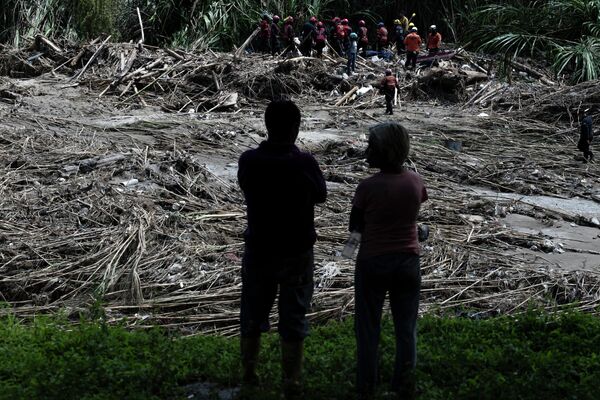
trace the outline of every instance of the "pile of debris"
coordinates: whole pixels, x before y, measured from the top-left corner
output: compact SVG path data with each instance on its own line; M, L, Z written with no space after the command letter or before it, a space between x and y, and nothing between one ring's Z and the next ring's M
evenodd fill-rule
M119 97L121 106L142 105L158 106L170 112L206 111L235 106L237 102L271 98L282 95L311 97L330 104L363 107L382 101L382 97L376 90L385 68L396 70L401 87L399 100L428 100L435 99L484 106L493 103L499 108L511 108L508 100L501 97L508 91L507 86L496 82L491 60L460 49L452 53L452 58L433 58L428 65L413 72L404 70L402 60L387 60L376 57L358 60L358 74L345 74L346 61L333 53L320 59L301 56L285 59L259 54L244 54L241 47L236 53L193 53L180 49L158 48L137 43L110 43L110 37L99 37L85 45L81 46L66 42L55 43L39 34L29 49L6 51L0 58L0 74L20 78L36 76L46 73L66 75L64 85L86 85L101 97L109 95ZM545 74L515 61L513 68L528 71L521 81L539 82L542 86L554 84Z

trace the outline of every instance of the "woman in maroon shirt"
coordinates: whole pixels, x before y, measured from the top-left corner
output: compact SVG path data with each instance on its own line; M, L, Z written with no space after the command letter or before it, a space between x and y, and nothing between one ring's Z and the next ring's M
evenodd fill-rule
M378 359L377 354L383 305L387 293L389 293L390 305L394 322L396 339L396 356L391 389L406 398L414 397L415 385L413 374L416 363L416 322L418 311L421 278L420 273L419 247L416 221L421 203L427 200L427 192L421 178L418 174L402 167L409 153L409 137L405 128L398 123L388 122L371 127L367 152L367 160L371 167L381 169L379 172L364 180L357 186L350 219L350 232L361 232L361 244L357 259L355 277L355 327L357 342L357 388L361 398L370 398L375 390Z

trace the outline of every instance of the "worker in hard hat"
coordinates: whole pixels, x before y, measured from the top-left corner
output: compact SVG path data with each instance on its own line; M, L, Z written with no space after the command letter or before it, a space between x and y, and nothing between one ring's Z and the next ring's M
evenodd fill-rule
M342 48L345 54L347 55L347 51L350 45L350 39L349 37L352 32L352 29L347 18L343 18L341 21L341 28L343 32L342 41Z
M357 54L358 52L358 35L352 31L349 36L349 45L347 51L348 60L347 65L347 74L350 75L355 72Z
M430 25L429 32L427 38L427 48L429 52L429 55L434 55L440 51L440 47L442 38L441 34L438 31L436 25Z
M316 34L316 29L317 19L314 15L303 25L302 32L300 50L303 56L309 57L311 54L313 46L313 42L315 38Z
M344 43L346 40L346 32L345 25L341 24L343 20L348 20L337 18L333 20L335 25L334 27L333 36L332 34L334 48L338 55L342 57L345 55L345 48Z
M410 21L409 20L406 16L404 11L399 12L399 16L398 21L399 19L400 24L403 28L405 33L407 33L409 29L409 25Z
M258 43L257 50L261 52L268 53L270 52L270 37L271 33L270 24L270 18L266 13L262 18L259 24L259 29L260 29L258 37Z
M392 73L392 69L387 69L385 72L385 76L381 82L381 88L385 96L386 106L386 114L391 115L393 114L393 103L396 91L399 88L397 79Z
M327 31L323 22L319 21L317 24L316 28L315 45L315 49L317 53L317 58L322 58L323 50L326 46L327 42Z
M361 55L366 58L366 52L368 49L369 42L368 35L368 29L364 20L360 20L358 23L359 27L358 32L358 38L359 47L361 50Z
M289 53L296 53L296 45L294 40L295 36L295 32L293 26L294 20L292 16L285 17L283 30L281 32L281 41L285 47L285 49L281 56L285 56Z
M377 47L377 51L380 52L386 48L387 48L388 42L388 32L386 27L385 26L384 22L379 22L378 24L377 35L377 42L376 40Z
M281 35L281 30L279 26L280 17L278 15L274 15L271 22L270 27L271 34L270 35L270 44L271 54L274 55L279 52L280 48L279 39L280 33Z
M415 69L418 55L422 41L418 33L418 29L415 25L410 29L410 33L406 37L404 41L406 48L407 53L407 57L405 65L405 68L410 69Z
M405 48L404 41L406 32L402 20L398 19L397 18L394 22L394 38L396 43L396 47L398 55L405 53Z

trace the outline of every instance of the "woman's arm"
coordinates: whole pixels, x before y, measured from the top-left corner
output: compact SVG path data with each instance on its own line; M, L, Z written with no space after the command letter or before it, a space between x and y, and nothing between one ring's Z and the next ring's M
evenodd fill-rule
M353 206L351 210L350 216L349 229L350 232L358 232L363 233L365 224L364 219L364 211L360 209L355 206Z

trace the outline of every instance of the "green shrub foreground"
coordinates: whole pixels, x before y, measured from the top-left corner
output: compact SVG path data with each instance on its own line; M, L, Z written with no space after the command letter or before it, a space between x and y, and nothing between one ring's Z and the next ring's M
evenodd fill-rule
M42 318L29 325L20 323L13 317L0 319L0 399L170 399L185 398L178 390L187 383L207 381L226 387L237 386L239 371L238 339L208 336L176 338L162 330L132 331L95 322L85 322L75 325L53 319ZM501 317L481 320L427 316L419 321L418 385L422 399L598 399L600 395L600 319L589 314L571 313L553 315L533 312L519 317ZM355 364L355 349L352 320L341 321L315 327L306 344L305 380L308 399L352 399ZM274 398L280 377L278 344L276 335L267 335L263 342L260 372L266 388L264 398ZM382 378L384 382L390 378L393 350L392 323L386 319L382 339Z

